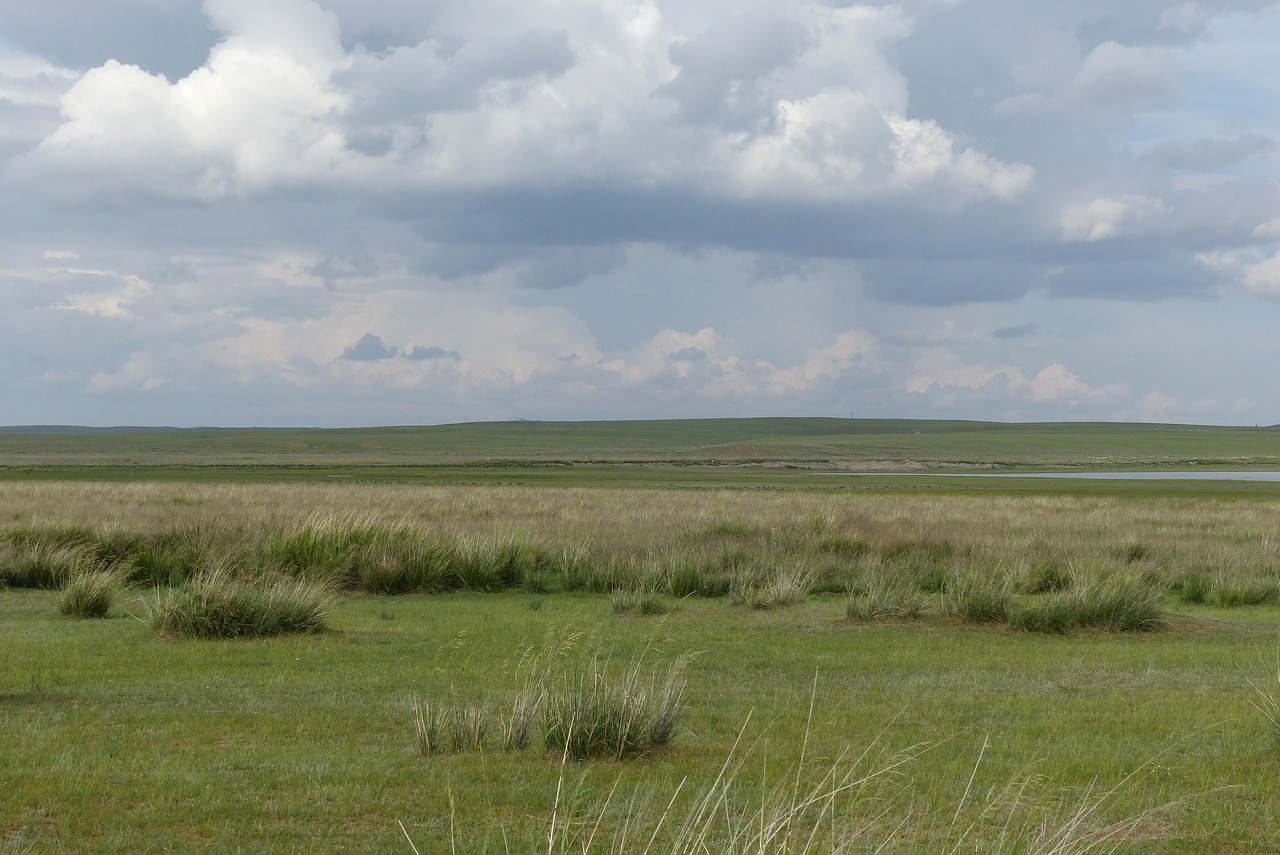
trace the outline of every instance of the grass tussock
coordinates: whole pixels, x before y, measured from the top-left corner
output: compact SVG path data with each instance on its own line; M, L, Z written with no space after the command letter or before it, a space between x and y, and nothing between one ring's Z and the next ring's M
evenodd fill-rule
M205 571L179 588L161 593L153 609L151 624L156 632L191 638L236 638L271 636L289 633L311 633L325 630L325 614L337 595L334 587L328 583L294 578L278 574L270 574L259 577L236 573L225 564Z
M598 757L625 759L667 745L673 737L684 707L685 671L687 660L679 659L656 673L647 673L640 661L620 671L610 667L609 660L594 656L588 662L572 670L550 675L543 701L543 725L547 750L563 750L564 756L578 761Z
M1278 664L1274 672L1267 680L1260 682L1249 680L1250 684L1254 691L1253 706L1263 717L1273 741L1276 745L1280 747L1280 664Z
M402 502L387 504L378 491L348 491L317 500L325 491L227 487L199 494L184 485L165 501L166 486L140 490L126 513L90 493L75 513L60 513L60 502L20 516L0 533L0 585L60 589L76 572L117 566L131 585L180 587L208 565L226 564L256 575L264 568L348 590L384 595L522 589L533 595L578 591L606 594L647 586L671 598L729 596L737 603L763 611L822 593L845 593L869 565L881 566L908 581L927 599L939 594L944 610L973 622L999 622L1002 593L970 579L1000 567L1021 625L1055 633L1077 625L1080 604L1065 595L1077 566L1102 566L1143 576L1149 586L1170 591L1184 602L1224 608L1280 603L1280 544L1268 535L1273 519L1251 507L1247 515L1213 503L1164 507L1159 514L1139 513L1126 503L1103 499L1009 499L946 497L858 497L856 511L827 498L709 493L699 499L653 490L642 496L563 491L547 509L547 493L534 502L527 491L460 488L430 491L429 513ZM857 603L867 617L878 612L877 603Z
M713 559L706 551L697 550L687 553L668 555L655 559L646 575L653 576L656 585L675 597L699 596L704 597L716 597L729 593L733 585L732 574L718 561Z
M1242 575L1222 574L1213 579L1205 599L1212 605L1222 608L1228 608L1266 604L1280 601L1280 586L1272 579L1260 577L1249 578Z
M458 587L459 580L455 571L456 557L456 546L446 539L418 530L402 529L387 529L378 533L354 555L353 570L357 587L369 593L387 595L414 593L435 593Z
M851 620L866 622L874 622L918 619L925 610L925 599L917 588L907 581L886 573L877 573L863 580L862 584L849 594L846 604L846 617Z
M1053 593L1065 590L1071 585L1072 579L1070 572L1059 561L1042 561L1025 568L1016 584L1017 593L1032 595Z
M87 619L106 617L114 601L124 586L122 575L117 571L112 570L102 571L95 570L76 574L63 587L58 596L58 609L62 616Z
M266 563L289 575L304 579L320 581L328 585L350 588L357 587L359 582L358 557L380 540L389 537L388 527L368 518L351 515L329 515L315 513L290 528L274 533L264 545Z
M82 545L66 545L36 541L6 545L0 552L0 581L8 586L17 588L58 589L74 577L94 569L96 565L92 551Z
M791 605L805 601L809 595L813 577L810 569L806 566L785 566L779 567L757 566L742 570L733 581L731 595L734 602L756 610L764 610Z
M1206 603L1213 587L1213 581L1209 574L1202 569L1196 568L1186 572L1179 578L1173 581L1171 588L1178 598L1183 603L1199 605Z
M636 612L643 615L655 616L667 614L672 611L672 606L666 597L659 591L646 587L638 587L627 589L620 589L613 591L610 595L610 601L613 612L618 613Z
M1077 580L1070 590L1044 596L1037 601L1023 604L1010 612L1009 623L1014 627L1031 631L1061 633L1077 628L1090 628L1122 632L1146 631L1158 628L1163 623L1162 592L1142 579L1120 574Z
M424 755L488 749L498 742L504 750L523 750L537 741L545 750L576 761L600 758L619 760L640 755L671 743L683 711L687 658L680 658L660 670L645 669L642 660L625 669L614 668L608 659L595 655L574 667L545 668L537 659L530 662L523 684L503 717L473 703L436 704L419 700L414 705L415 740L418 751Z
M1003 573L996 571L984 573L974 569L967 569L949 579L943 594L944 611L971 623L1006 623L1014 604L1014 591Z

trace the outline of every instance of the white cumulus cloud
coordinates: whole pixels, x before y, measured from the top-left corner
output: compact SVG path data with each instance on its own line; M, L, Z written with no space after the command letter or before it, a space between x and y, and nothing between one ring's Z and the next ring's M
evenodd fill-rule
M1127 194L1117 197L1099 197L1084 203L1068 207L1061 215L1060 223L1063 240L1067 242L1093 242L1111 239L1136 231L1159 218L1165 211L1164 203L1158 198L1134 194Z

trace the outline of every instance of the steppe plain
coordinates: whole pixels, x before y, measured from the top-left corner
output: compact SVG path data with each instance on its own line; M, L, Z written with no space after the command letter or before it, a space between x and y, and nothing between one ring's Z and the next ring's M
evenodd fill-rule
M1280 807L1280 485L1232 481L1036 480L1022 472L1280 470L1280 429L1100 424L1012 424L842 419L750 419L655 422L505 423L367 429L0 430L0 848L0 852L1083 852L1266 852L1280 850L1273 819ZM320 590L320 625L281 634L199 637L160 620L165 608L212 576L260 586L293 581ZM620 685L623 697L665 697L672 729L631 750L576 759L551 724L557 697ZM62 615L73 580L99 574L115 584L105 619ZM509 738L517 719L529 724L524 741Z

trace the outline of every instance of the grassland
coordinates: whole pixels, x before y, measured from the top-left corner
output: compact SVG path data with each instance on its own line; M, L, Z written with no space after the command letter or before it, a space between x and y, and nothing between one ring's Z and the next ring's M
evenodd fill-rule
M482 466L481 442L430 470L469 473L477 483L366 483L362 478L280 478L294 466L279 449L245 461L250 441L188 461L179 446L141 448L139 436L62 436L71 446L3 450L74 469L76 478L6 476L0 489L0 724L0 852L412 852L399 822L421 852L641 852L657 828L655 851L680 852L682 827L729 758L736 777L717 804L709 851L748 851L724 837L774 822L793 836L749 851L1021 852L1025 851L1268 852L1280 845L1271 823L1280 802L1280 745L1261 695L1280 693L1280 496L1270 487L1017 485L911 486L892 477L836 488L813 472L821 453L799 468L713 465L707 449L726 446L720 425L702 435L684 431L682 465L625 463L625 441L607 435L582 458L616 458L595 468L548 464L565 453L545 436L532 470L576 474L524 485L498 483L511 466ZM496 729L530 681L556 689L547 662L570 674L601 660L658 671L684 661L683 712L669 741L628 760L569 761L538 737L516 749L421 751L414 709L481 709ZM324 586L324 630L254 639L187 638L155 618L165 601L217 573ZM1155 612L1127 629L1027 620L1108 585L1138 593ZM1178 460L1270 460L1271 431L1242 430L1239 445L1217 447L1193 430L1156 428L1144 446ZM1001 448L1022 448L1017 463L1072 465L1062 433L1024 447L952 437L933 462L987 461L999 465ZM68 582L96 572L121 582L104 620L61 615ZM378 470L423 464L379 450L327 451L301 467ZM1094 442L1113 465L1141 444L1139 427ZM977 586L1005 604L998 620L977 619L964 599ZM790 817L798 793L870 778ZM140 468L167 466L165 478L111 478L135 454ZM751 445L769 420L734 426ZM664 483L664 474L694 471L705 479ZM923 458L914 447L892 459L915 466ZM493 440L494 457L507 462L513 446ZM813 433L778 441L812 449ZM866 460L889 458L867 438ZM514 436L538 423L502 426ZM144 441L180 442L166 431Z
M130 467L203 465L230 467L261 465L308 467L567 463L782 464L844 467L877 463L892 468L953 465L1091 467L1138 465L1280 465L1280 429L1262 428L1096 423L1050 423L1012 424L990 422L812 418L763 418L594 422L507 422L353 429L171 429L146 431L67 429L51 432L0 431L0 466L9 469L109 465Z

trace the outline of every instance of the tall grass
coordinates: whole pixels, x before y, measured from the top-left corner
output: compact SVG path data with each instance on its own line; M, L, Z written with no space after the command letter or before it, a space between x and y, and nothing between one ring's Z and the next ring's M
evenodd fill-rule
M265 545L265 557L270 564L291 575L343 587L355 587L358 583L357 556L386 533L386 528L369 518L352 515L331 515L313 513L298 524L272 535Z
M231 638L269 636L287 633L310 633L325 630L325 613L337 595L334 587L327 582L297 579L273 573L259 577L237 572L224 564L206 570L179 588L160 593L153 608L151 623L156 632L194 638Z
M1122 574L1095 576L1078 579L1069 590L1047 595L1037 601L1020 605L1010 611L1009 621L1014 627L1034 631L1063 633L1073 628L1092 628L1125 632L1150 630L1160 627L1163 621L1162 592L1142 579Z
M74 576L92 569L96 563L92 553L86 546L49 544L37 541L17 544L11 543L0 549L0 581L11 587L50 589L58 589Z
M1022 624L1054 631L1079 624L1068 613L1069 566L1095 566L1142 577L1189 603L1223 607L1280 601L1280 540L1270 534L1275 514L1269 503L1056 497L1032 498L708 491L693 495L677 491L524 490L517 488L445 488L230 486L161 485L16 486L0 506L15 522L0 526L0 581L10 586L60 588L78 568L127 567L130 584L179 586L212 562L247 568L273 567L290 576L381 594L524 588L532 593L633 591L641 581L668 596L731 597L762 610L816 595L845 592L864 566L877 562L927 595L943 593L944 608L968 621L999 621L1005 585L1010 609L1023 597L1045 598L1020 611Z
M597 654L572 667L551 667L543 659L530 660L522 686L511 703L505 720L483 706L455 699L446 704L417 700L414 707L415 740L420 753L427 754L485 749L497 733L505 750L525 749L539 731L544 749L569 759L584 760L599 757L622 760L670 744L684 708L685 670L688 660L683 657L658 670L648 670L640 659L627 668L613 668L608 658Z
M646 586L642 585L630 588L619 588L610 594L611 609L616 613L622 613L634 611L644 615L662 615L670 612L673 608L662 593Z
M1007 578L998 570L986 573L969 568L950 579L945 589L943 602L945 610L960 617L967 622L978 623L1002 623L1007 621L1014 602L1014 594Z
M63 616L82 618L99 618L106 617L113 603L123 586L122 574L114 570L80 572L70 578L59 593L58 602L59 611Z
M925 601L918 589L907 581L886 572L878 572L865 579L857 590L850 592L846 604L846 617L852 620L868 622L894 620L909 620L919 618L924 611Z
M460 581L457 571L457 547L453 542L433 533L406 528L381 530L352 557L354 576L359 588L367 592L377 594L434 593L459 587Z
M757 610L763 610L802 602L808 597L812 579L812 572L808 566L802 564L796 565L769 566L757 564L739 571L731 586L731 596L735 602Z
M1272 579L1261 577L1249 578L1241 574L1227 574L1223 573L1213 579L1206 598L1211 604L1223 608L1227 608L1280 602L1280 586Z
M587 663L567 672L550 675L544 699L543 719L546 745L549 750L562 750L566 756L579 760L600 756L623 759L670 743L683 709L686 659L679 659L653 675L646 674L641 661L619 671L610 667L609 660L594 655Z

